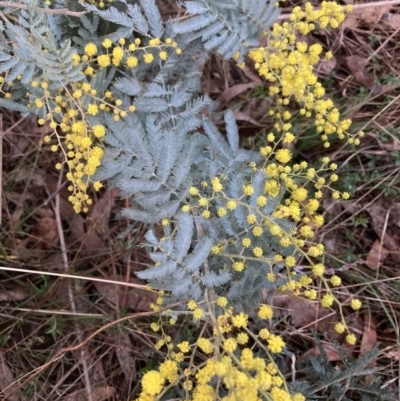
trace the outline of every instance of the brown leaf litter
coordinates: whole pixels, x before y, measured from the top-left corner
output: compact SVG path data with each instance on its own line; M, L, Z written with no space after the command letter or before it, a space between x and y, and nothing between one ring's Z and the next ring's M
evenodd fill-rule
M381 199L381 200L372 204L365 209L370 214L372 227L380 240L379 247L384 247L396 263L400 263L400 203L396 203L389 199ZM378 251L379 256L379 249L381 249L380 253L383 257L382 248L379 248ZM371 266L376 266L377 264Z

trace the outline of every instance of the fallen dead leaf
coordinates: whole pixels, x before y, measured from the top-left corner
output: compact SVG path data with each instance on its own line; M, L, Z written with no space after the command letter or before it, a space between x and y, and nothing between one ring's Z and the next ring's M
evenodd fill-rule
M10 131L7 136L6 139L13 145L10 147L11 151L9 155L10 158L16 158L27 155L26 154L26 152L29 147L33 148L32 145L32 140L26 136L24 135L12 135L12 131Z
M260 85L260 83L252 82L248 83L245 83L237 84L228 88L224 90L218 100L221 104L221 106L226 104L233 99L244 92L255 87L256 86Z
M104 247L104 243L92 227L86 230L86 222L84 218L80 215L75 213L73 209L71 204L67 201L61 197L60 202L60 212L63 220L68 222L70 226L70 234L66 240L67 244L74 246L81 244L83 248L93 253L95 253Z
M376 234L381 240L385 248L390 252L390 256L398 263L400 263L400 204L392 202L391 200L382 200L369 206L366 210L371 215L372 226Z
M46 175L44 171L42 170L35 170L34 172L29 168L20 168L14 178L16 182L27 181L31 182L30 183L39 187L43 187L45 184L46 179Z
M154 303L157 298L157 294L149 291L137 288L123 286L123 285L99 282L94 282L95 288L106 300L114 305L121 305L125 297L125 292L127 292L126 301L126 306L136 310L145 311L151 311L150 303ZM140 280L134 277L130 277L130 283L143 285L144 283ZM117 275L113 277L113 279L124 283L126 279L123 275Z
M69 224L70 233L66 240L67 245L72 246L82 245L83 248L93 253L105 247L101 239L92 227L87 227L86 220L79 214L75 213L71 203L64 199L64 190L61 191L60 196L60 212L62 219ZM51 194L55 193L58 189L58 181L55 179L49 179L47 182L48 192ZM66 197L68 196L68 192L66 192Z
M380 269L379 268L388 255L388 250L381 244L380 240L376 240L373 245L369 252L366 261L367 266L371 269L374 270Z
M23 214L24 208L21 204L21 206L18 205L17 207L11 215L9 219L9 230L12 231L17 228L18 224L20 223L22 214Z
M379 145L379 147L384 151L376 151L372 154L376 154L381 155L384 157L388 155L388 150L389 152L396 151L400 151L400 139L393 137L391 141L389 142L383 142L381 139L380 131L378 131L379 133L372 132L368 133L368 136L372 137Z
M20 401L22 396L17 384L12 384L16 382L15 381L12 372L6 363L5 358L0 354L0 393L4 396L6 401Z
M271 105L272 99L268 98L254 98L247 102L244 108L239 112L235 112L235 117L237 113L240 118L245 121L256 121L255 125L264 126L260 123L264 118L269 106Z
M135 360L132 355L133 347L130 338L128 334L123 335L123 334L118 333L114 338L116 345L116 354L122 370L124 373L126 380L132 382L136 374L136 369Z
M263 82L263 81L258 74L255 74L249 67L245 66L243 70L242 70L245 76L251 80L251 81L256 83L258 84L262 84Z
M23 301L22 300L29 298L30 294L22 287L14 287L16 288L1 290L0 293L0 302Z
M379 85L375 84L375 80L373 74L366 72L365 67L368 65L369 61L368 59L355 55L349 56L345 58L347 64L352 74L359 83L375 93L379 93L382 89Z
M263 127L264 125L259 123L259 122L254 119L248 114L244 112L239 111L235 111L234 113L236 121L245 121L250 123L256 126Z
M376 325L375 321L371 315L366 310L364 313L364 324L361 342L359 357L360 358L364 356L369 352L370 352L375 345L377 341Z
M57 244L59 240L57 226L55 219L49 217L45 217L38 220L34 226L30 235L24 239L16 246L15 251L20 259L29 259L34 258L39 259L43 259L48 255L48 251L54 248Z
M342 25L342 28L352 29L356 29L361 26L365 25L371 29L374 25L378 24L389 11L393 5L388 5L374 6L370 6L367 8L355 8L351 13L347 14L346 18Z
M53 248L58 244L59 239L56 220L50 217L45 217L40 219L34 227L32 233L33 237L37 238L38 242L36 246L40 249L48 250Z
M111 211L119 194L119 188L107 188L102 197L96 202L91 210L87 220L89 228L95 231L99 236L103 236L108 237L109 229L109 220Z
M393 359L399 361L400 359L400 346L397 347L397 348L390 351L384 354L383 357L386 358Z
M383 149L389 151L400 151L400 143L399 139L394 139L390 142L386 143L379 140L379 146Z
M116 390L114 387L107 386L97 387L92 390L92 401L103 401L108 399L112 397L116 394ZM84 390L79 390L74 392L63 399L63 401L87 401L87 394L86 389L82 389Z
M330 58L332 59L327 60L323 60L319 62L316 66L316 73L319 74L328 74L333 70L334 70L337 64L337 61L335 57Z
M278 316L287 313L291 318L291 324L297 328L307 327L311 329L315 329L322 332L330 330L335 333L332 329L333 325L338 321L336 316L331 313L328 309L323 308L316 303L308 302L298 298L287 295L274 296L273 304L275 315Z
M396 30L400 29L400 14L396 14L388 12L385 16L387 18L383 18L382 21L386 26L388 26L393 29Z
M66 240L68 246L81 246L92 253L100 250L104 247L104 243L95 230L99 228L89 224L86 221L80 214L75 213L71 204L66 199L69 195L65 188L61 191L60 202L60 212L62 219L69 224L70 233ZM48 217L43 217L43 221L38 225L36 236L40 238L41 243L50 246L58 241L58 232L56 237L54 222ZM32 176L33 182L38 186L42 186L46 187L49 194L55 194L58 190L58 180L50 178L45 180L44 176L41 172ZM105 198L100 207L105 208L102 215L100 208L95 208L93 213L96 221L99 220L104 231L104 225L108 222L110 207L106 208L106 205L111 203L111 198ZM19 177L20 180L25 180L29 177L28 172L24 170ZM18 194L11 198L14 202L19 202L18 198ZM26 244L19 245L20 250L26 248ZM29 251L26 256L30 257L35 256ZM114 196L115 192L111 191L107 196L111 195Z
M328 359L330 362L341 361L342 359L340 355L336 350L332 344L328 343L323 343L322 346ZM321 352L318 346L314 346L314 347L310 349L304 353L299 357L299 362L301 362L307 360L311 356L317 356L321 354Z

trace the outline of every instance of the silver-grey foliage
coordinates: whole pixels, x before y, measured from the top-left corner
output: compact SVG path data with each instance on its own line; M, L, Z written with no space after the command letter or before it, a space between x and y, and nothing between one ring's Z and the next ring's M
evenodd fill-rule
M16 80L11 99L0 99L0 105L28 114L26 91L30 92L31 100L43 97L45 89L31 84L33 80L49 82L49 89L54 90L84 79L83 64L74 62L74 53L83 54L85 45L90 41L100 48L105 37L115 41L124 37L129 43L140 37L143 43L153 38L173 38L182 50L181 56L171 52L163 63L154 52L155 62L150 65L141 62L137 68L125 69L113 66L101 69L89 79L91 87L99 92L111 89L116 99L121 99L123 110L134 104L136 111L117 121L106 111L86 117L91 125L102 124L108 129L104 140L106 151L96 175L97 180L107 180L121 190L121 196L130 198L132 206L121 211L121 216L148 225L147 243L154 265L137 274L155 287L170 291L173 300L185 296L200 298L206 287L213 287L220 295L225 294L238 304L257 302L261 288L270 285L264 275L273 268L277 271L283 267L255 261L248 262L244 273L232 271L231 265L242 250L240 240L245 233L251 236L242 205L223 218L204 219L194 206L196 201L189 193L189 188L216 176L223 177L226 197L240 198L243 185L251 179L256 191L249 204L254 206L256 197L263 193L266 175L260 173L254 177L250 165L260 160L259 153L240 148L238 130L233 112L228 110L224 116L224 136L213 122L215 103L201 92L200 69L213 50L228 59L236 53L240 63L251 46L258 45L260 31L269 27L280 13L273 1L245 0L203 0L182 2L181 12L175 20L163 22L155 0L118 1L103 9L87 4L82 5L89 12L80 18L37 13L38 0L25 0L26 10L17 11L18 24L8 23L0 25L0 71L7 72L6 81ZM261 236L252 238L254 245L262 248L265 255L292 254L292 247L282 248L267 231ZM270 216L285 194L283 189L276 198L270 197L262 212ZM55 7L62 8L68 6L72 11L82 10L80 3L57 0ZM212 247L222 242L226 244L225 255L211 254ZM164 219L169 219L163 226L163 236L158 239L154 226ZM47 108L43 107L29 109L45 119ZM225 207L226 199L216 197L215 207ZM275 220L289 232L292 228L291 223ZM191 205L192 211L186 214L181 211L184 204ZM91 99L83 95L82 100L87 105ZM242 255L250 256L252 252L246 250ZM6 8L5 13L16 12Z

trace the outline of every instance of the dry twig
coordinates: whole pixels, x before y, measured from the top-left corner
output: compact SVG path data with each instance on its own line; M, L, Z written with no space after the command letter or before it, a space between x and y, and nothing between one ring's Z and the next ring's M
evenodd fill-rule
M0 225L1 227L2 219L2 176L3 148L3 139L2 118L2 114L0 114Z
M54 209L62 254L64 268L64 272L69 270L69 265L66 245L64 235L61 218L60 209L60 194L58 193L55 199L55 205ZM92 388L89 375L89 370L87 356L87 350L85 346L79 349L80 353L81 364L82 364L86 390L87 394L87 401L93 401L92 392ZM71 309L74 314L77 314L73 291L71 283L71 280L68 280L68 293L70 304ZM82 343L83 339L82 332L79 324L75 320L75 328L79 342ZM59 177L58 187L60 187L62 182L63 170L61 170Z
M81 11L79 12L71 11L65 8L61 9L49 9L37 7L36 10L47 14L58 15L65 15L79 17L83 15L88 13L90 11ZM27 9L27 5L19 3L4 1L0 1L0 7L12 7L18 9Z
M353 10L368 8L373 7L380 7L390 5L396 5L400 4L400 0L384 0L382 1L365 3L361 4L354 4L353 6ZM289 19L290 15L289 13L285 13L278 16L277 20L285 20Z

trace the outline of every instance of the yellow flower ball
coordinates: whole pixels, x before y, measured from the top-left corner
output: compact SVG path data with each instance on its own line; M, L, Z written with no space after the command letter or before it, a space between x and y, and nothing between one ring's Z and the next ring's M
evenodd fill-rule
M228 210L232 210L236 209L237 205L237 202L233 200L231 200L227 202L227 206Z
M292 156L290 150L286 149L280 149L276 152L275 157L280 163L285 164L289 162L291 160Z
M242 245L246 248L250 247L251 245L251 239L249 238L243 238L241 244L242 242Z
M346 341L349 345L353 345L355 344L357 340L355 335L353 334L348 334L346 337Z
M245 264L243 262L239 261L232 264L232 269L239 272L243 271L245 267Z
M237 346L237 341L233 338L230 338L226 339L223 345L223 349L228 353L232 353L236 350Z
M283 349L285 347L285 343L281 337L273 334L271 334L268 338L268 349L273 353L280 353Z
M308 191L304 188L297 188L297 189L293 191L292 196L293 199L299 202L300 202L304 201L307 197L308 195Z
M226 297L219 297L216 302L218 306L223 307L225 307L228 303L228 301Z
M262 235L263 233L263 228L258 226L256 226L252 231L253 235L256 237L258 237Z
M102 43L103 47L107 49L111 47L112 45L112 41L110 39L106 38Z
M262 305L261 305L259 310L258 312L258 316L262 319L271 319L273 316L273 311L271 307L268 305L264 304Z
M204 210L201 215L202 215L202 217L206 219L210 218L211 214L209 210Z
M255 247L253 250L253 254L257 257L262 257L263 255L263 251L261 247Z
M361 308L362 304L362 302L358 299L352 299L351 302L351 306L353 310L357 310Z
M226 209L224 207L220 207L217 212L217 213L219 217L223 217L226 216L227 212L228 213Z
M103 186L103 184L101 182L97 181L93 183L93 187L95 190L96 191L100 190Z
M154 56L152 54L148 53L146 53L145 55L144 53L143 59L145 63L149 64L154 60Z
M93 43L89 43L85 46L84 50L85 52L89 57L95 55L97 52L97 46Z
M252 195L254 192L254 188L252 186L248 185L247 185L245 186L244 187L244 194L248 196Z
M205 338L200 338L197 340L197 344L198 346L204 353L209 354L214 352L214 347L210 340Z
M188 341L184 341L178 344L177 345L177 346L180 350L181 352L186 353L190 351L190 345Z
M321 277L325 272L325 266L323 264L319 263L319 264L314 265L312 270L315 275Z
M198 202L199 206L200 206L204 207L208 205L208 200L206 198L202 197L201 197Z
M336 326L334 328L336 332L340 334L344 332L346 330L346 326L342 323L340 322L334 325Z
M330 281L332 285L332 286L337 287L341 285L342 281L340 277L336 275L335 275L331 277Z
M162 390L165 380L159 372L154 370L148 372L143 376L141 384L142 384L143 389L147 394L151 395L155 395L159 394Z
M138 60L137 58L133 56L129 56L126 61L126 65L131 68L133 68L137 66L139 61Z
M109 56L107 55L101 55L97 57L97 62L99 65L99 66L104 68L109 66L110 64L111 66L111 60Z
M187 305L188 309L191 310L195 310L197 308L197 304L196 301L192 300L190 300Z
M248 315L244 313L240 313L232 317L232 323L234 327L239 328L246 327L248 322Z
M327 308L331 307L334 301L334 298L332 294L327 294L323 296L321 300L321 305L326 308Z
M255 224L257 221L257 219L255 215L253 214L249 214L246 218L247 223L251 225L251 224Z

